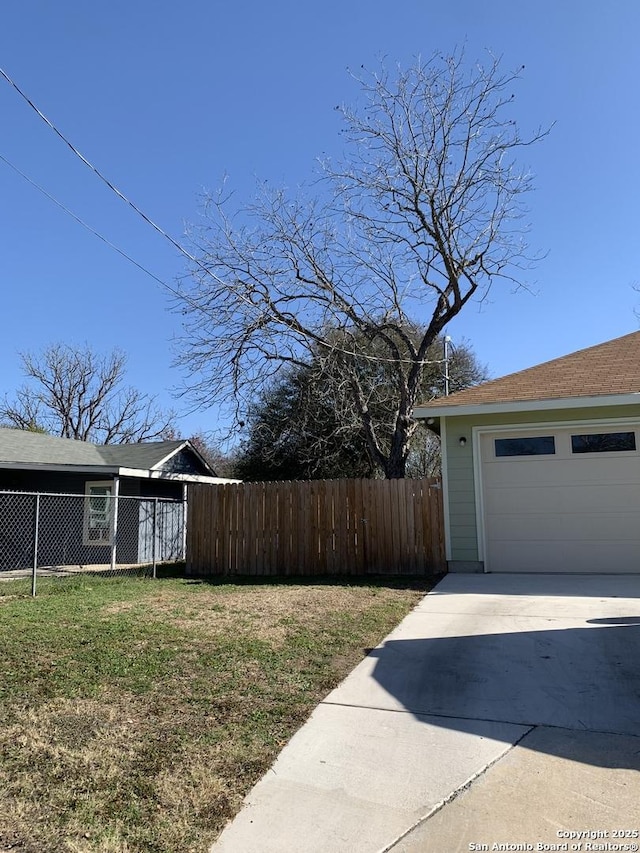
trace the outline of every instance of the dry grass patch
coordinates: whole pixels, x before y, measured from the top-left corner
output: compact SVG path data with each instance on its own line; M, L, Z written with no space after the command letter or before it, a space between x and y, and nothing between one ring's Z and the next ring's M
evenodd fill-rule
M17 597L0 610L0 792L0 848L27 853L168 853L205 851L286 742L328 690L419 601L425 587L297 585L246 586L195 584L175 579L158 581L131 578L124 581L90 578L54 582L35 600Z
M329 586L323 584L303 586L204 587L195 602L190 591L184 591L182 595L170 595L163 591L147 597L143 606L135 602L121 602L108 605L104 610L104 614L135 613L136 618L161 621L181 629L201 629L213 636L239 630L256 638L281 645L290 633L303 626L312 627L322 625L326 618L344 610L356 618L371 609L371 598L381 594L376 587L368 587L365 596L361 587ZM407 589L385 588L384 602L407 602Z

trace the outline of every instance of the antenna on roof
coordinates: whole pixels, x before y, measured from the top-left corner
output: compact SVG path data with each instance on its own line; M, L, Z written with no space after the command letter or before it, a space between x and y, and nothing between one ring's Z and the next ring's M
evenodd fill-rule
M450 390L449 358L449 345L452 340L450 336L446 335L443 341L443 347L444 351L443 355L444 365L444 392L445 396L449 396Z

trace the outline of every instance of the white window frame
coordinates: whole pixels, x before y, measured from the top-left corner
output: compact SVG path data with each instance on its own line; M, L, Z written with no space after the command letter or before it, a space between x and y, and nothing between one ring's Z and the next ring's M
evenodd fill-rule
M103 547L112 545L113 539L114 517L114 482L107 480L89 481L85 483L84 519L83 526L83 544L86 546ZM106 511L101 513L91 509L91 498L103 497L107 500ZM106 495L92 494L92 490L97 488L109 490ZM91 530L101 530L103 535L98 539L91 535ZM91 520L95 518L103 518L103 526L94 525Z

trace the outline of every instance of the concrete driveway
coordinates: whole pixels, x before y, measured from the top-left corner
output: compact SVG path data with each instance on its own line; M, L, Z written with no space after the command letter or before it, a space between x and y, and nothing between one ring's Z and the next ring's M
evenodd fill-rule
M248 796L244 808L211 849L217 853L453 853L477 850L639 850L640 834L640 576L448 575L370 655L321 703Z

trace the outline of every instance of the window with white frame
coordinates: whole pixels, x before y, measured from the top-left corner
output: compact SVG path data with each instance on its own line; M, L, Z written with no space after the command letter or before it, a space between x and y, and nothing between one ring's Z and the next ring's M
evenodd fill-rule
M85 486L85 503L83 540L85 545L110 545L112 541L113 519L113 483L104 481L87 482Z

